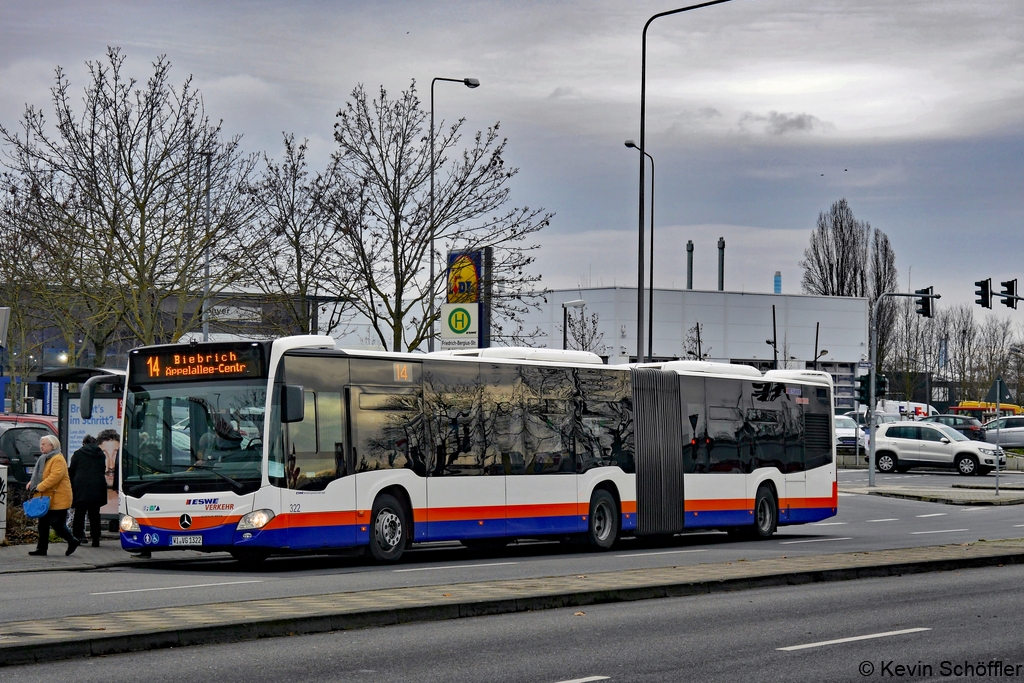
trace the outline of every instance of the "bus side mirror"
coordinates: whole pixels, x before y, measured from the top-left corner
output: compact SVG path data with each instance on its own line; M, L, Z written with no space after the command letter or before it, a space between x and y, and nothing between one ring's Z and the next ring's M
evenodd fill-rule
M115 375L104 374L91 377L82 384L80 394L80 410L82 419L87 420L91 418L95 388L97 384L112 384L114 391L121 391L124 387L124 382L122 378Z
M300 385L291 385L287 384L282 386L281 391L281 419L282 423L286 423L301 422L304 418L304 388Z

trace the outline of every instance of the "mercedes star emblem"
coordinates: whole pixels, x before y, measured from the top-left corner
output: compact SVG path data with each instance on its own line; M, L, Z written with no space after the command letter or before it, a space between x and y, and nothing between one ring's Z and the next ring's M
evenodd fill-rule
M188 514L182 514L179 519L179 524L182 529L187 529L191 527L192 523L192 517Z

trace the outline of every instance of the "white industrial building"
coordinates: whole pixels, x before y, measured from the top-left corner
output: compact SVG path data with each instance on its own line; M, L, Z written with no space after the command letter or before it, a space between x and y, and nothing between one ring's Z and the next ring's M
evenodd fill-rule
M868 359L869 306L866 298L715 291L654 289L652 358L656 361L695 357L685 353L685 341L699 323L702 355L710 361L750 364L764 371L774 366L776 350L779 368L813 368L816 349L819 355L818 368L831 373L836 381L836 408L853 408L854 380L859 365ZM563 303L574 302L578 308L570 308L569 315L597 316L597 340L591 349L612 363L636 362L637 293L635 288L605 287L551 291L539 311L531 312L524 322L527 329L539 328L545 335L539 343L559 349L563 339ZM570 337L569 347L578 347ZM773 329L773 305L776 321Z

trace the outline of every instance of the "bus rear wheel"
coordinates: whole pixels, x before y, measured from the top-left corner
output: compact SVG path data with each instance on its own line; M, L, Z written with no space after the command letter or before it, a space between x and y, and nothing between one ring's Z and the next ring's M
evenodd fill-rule
M372 508L369 550L374 559L381 562L395 562L399 560L405 548L408 531L407 515L403 505L398 499L388 493L378 496Z
M769 538L777 528L778 516L778 505L774 495L768 487L762 485L757 492L754 510L755 524L750 536L756 539Z
M593 493L590 506L588 533L588 541L592 547L602 550L606 550L612 547L619 535L620 517L617 504L613 496L607 490L599 489Z

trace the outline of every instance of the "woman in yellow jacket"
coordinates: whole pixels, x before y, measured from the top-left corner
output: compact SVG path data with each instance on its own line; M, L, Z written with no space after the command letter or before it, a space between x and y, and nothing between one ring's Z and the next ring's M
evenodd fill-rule
M72 489L66 461L61 452L60 442L55 436L46 435L40 438L40 453L27 489L34 496L50 496L50 508L48 513L39 519L37 549L28 555L46 556L51 526L68 545L65 555L71 555L80 545L66 525L67 513L73 502Z

